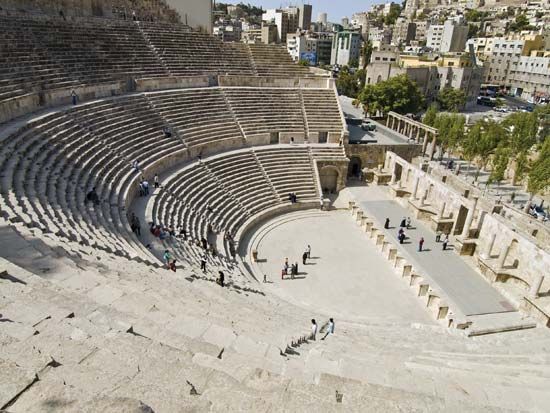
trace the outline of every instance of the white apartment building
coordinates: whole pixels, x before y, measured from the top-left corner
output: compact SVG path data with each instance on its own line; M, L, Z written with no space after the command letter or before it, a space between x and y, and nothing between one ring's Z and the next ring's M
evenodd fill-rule
M509 79L512 93L525 99L536 103L542 99L547 100L550 96L550 57L534 56L521 56L514 67L510 70Z
M361 38L360 34L355 32L344 31L342 32L335 33L332 44L331 63L333 65L349 65L351 61L355 60L359 61L361 42Z
M440 50L443 33L444 25L439 25L434 24L430 25L427 31L427 41L426 46L436 51Z

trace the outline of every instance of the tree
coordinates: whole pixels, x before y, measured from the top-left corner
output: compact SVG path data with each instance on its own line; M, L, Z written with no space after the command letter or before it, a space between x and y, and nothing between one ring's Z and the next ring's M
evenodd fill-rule
M337 89L340 95L344 95L353 98L357 98L365 83L365 78L366 74L364 70L356 70L353 74L350 70L348 66L344 66L340 71L339 75L336 82Z
M438 129L438 141L441 146L440 157L441 159L444 153L447 149L451 155L453 151L464 139L464 130L465 120L464 116L457 114L438 114L435 120L433 126Z
M369 39L369 41L363 43L361 50L361 54L363 63L362 68L365 69L370 62L371 54L372 56L373 47L372 43Z
M466 158L477 162L477 169L474 180L477 181L481 169L485 169L490 159L490 156L501 143L506 141L507 137L507 130L500 124L491 120L480 120L470 129L462 146L463 153Z
M487 181L487 186L494 182L496 182L500 186L500 182L504 179L508 164L510 153L510 149L502 145L498 147L492 160L492 165L493 167L490 175Z
M384 23L389 26L394 25L397 19L400 15L402 10L400 5L395 3L391 3L390 9L389 13L385 16Z
M305 67L309 67L309 61L305 59L301 59L298 61L298 65Z
M529 172L527 189L530 194L530 199L526 206L526 211L527 211L534 195L543 193L550 188L550 136L545 139L537 160L534 161Z
M520 15L516 16L515 21L508 24L507 27L507 31L518 32L525 30L528 30L532 28L530 25L528 17L524 14L518 14Z
M457 89L449 87L446 87L442 90L441 90L437 97L437 101L443 110L457 111L463 108L466 102L466 92L462 89Z
M404 74L403 74L378 83L374 85L370 84L365 87L359 95L359 99L367 111L373 113L380 111L385 114L391 111L394 111L401 114L414 113L418 112L424 105L424 98L415 82L411 80Z
M516 158L515 165L515 170L514 175L512 179L512 185L515 185L523 179L529 170L529 165L527 156L525 152L523 152Z
M358 68L359 64L359 63L358 59L350 59L349 63L349 67L356 68Z
M425 114L423 119L423 123L429 126L434 126L437 116L438 112L436 104L432 104L428 109Z

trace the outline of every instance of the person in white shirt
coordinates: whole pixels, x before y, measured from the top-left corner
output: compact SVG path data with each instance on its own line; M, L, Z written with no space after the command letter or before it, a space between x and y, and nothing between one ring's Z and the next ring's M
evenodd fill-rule
M310 339L312 340L316 340L317 328L317 324L315 319L312 319L311 322L311 334Z

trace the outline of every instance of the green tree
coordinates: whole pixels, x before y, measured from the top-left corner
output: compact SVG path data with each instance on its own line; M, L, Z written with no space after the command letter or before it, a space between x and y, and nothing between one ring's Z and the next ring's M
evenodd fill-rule
M510 153L510 149L503 145L501 145L496 149L494 157L492 159L492 170L486 184L487 186L495 182L499 185L504 178L508 165Z
M516 159L515 164L515 170L512 181L512 185L515 185L523 179L529 170L529 164L526 152L522 152Z
M385 16L384 23L389 26L394 25L402 10L400 5L395 3L391 3L390 9L389 13Z
M309 67L309 61L305 59L300 59L298 63L298 65L305 67Z
M465 120L464 116L457 114L438 114L433 125L433 126L438 129L438 141L441 147L440 157L441 159L443 155L447 150L452 155L453 151L461 144L464 139L464 130Z
M526 205L526 210L527 210L535 194L542 194L550 188L550 137L546 137L538 156L537 160L534 161L529 172L527 189L530 193L530 197L529 201Z
M367 65L369 64L373 49L372 41L368 41L363 43L361 50L362 61L363 61L362 69L366 69Z
M437 101L443 110L457 111L463 108L466 102L466 92L462 89L457 89L449 87L446 87L442 90L441 90L437 97Z
M358 97L359 93L363 88L365 84L365 79L366 75L365 71L361 69L354 72L350 71L349 67L344 66L341 70L337 79L336 84L339 94L354 98Z
M424 98L416 83L403 74L378 83L374 85L370 84L365 87L359 95L359 99L367 111L373 113L379 111L385 114L391 111L394 111L401 114L414 113L418 112L424 105Z
M478 25L469 23L468 26L468 32L467 37L468 39L476 37L479 31L480 31L480 27Z
M507 31L518 32L531 29L531 26L530 26L528 17L524 14L520 14L516 16L515 21L508 24L507 27Z
M462 146L463 153L466 158L476 162L477 166L477 170L475 176L474 181L478 180L480 171L486 168L491 156L497 147L507 139L507 130L500 124L491 120L480 120L470 129Z
M425 114L423 119L423 123L429 126L434 126L437 117L438 111L437 107L435 104L431 104Z

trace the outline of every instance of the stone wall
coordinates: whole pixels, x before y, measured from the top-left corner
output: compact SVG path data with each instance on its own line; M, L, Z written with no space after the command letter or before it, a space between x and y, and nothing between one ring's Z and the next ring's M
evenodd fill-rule
M348 158L357 157L361 159L362 168L375 168L379 165L384 163L387 152L392 152L406 160L410 161L415 157L421 155L422 146L413 144L409 145L393 145L371 144L364 145L358 144L353 144L351 145L345 145L346 154Z
M218 76L218 84L223 87L260 87L283 88L294 88L298 87L307 88L322 88L324 89L332 87L333 79L323 78L325 77L301 78L289 78L267 77L235 76L227 75L229 76Z
M541 275L547 275L550 268L550 254L535 244L533 238L519 233L509 226L506 220L497 214L486 216L477 241L478 245L479 256L500 273L507 274L509 276L502 276L496 281L512 283L528 290ZM501 263L504 270L500 271ZM506 254L505 260L501 257ZM489 264L493 259L493 265Z

